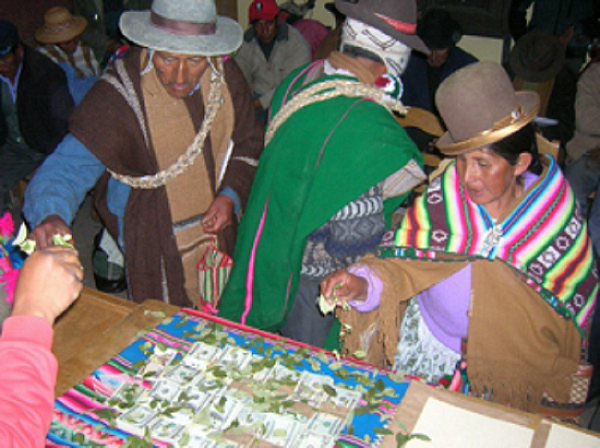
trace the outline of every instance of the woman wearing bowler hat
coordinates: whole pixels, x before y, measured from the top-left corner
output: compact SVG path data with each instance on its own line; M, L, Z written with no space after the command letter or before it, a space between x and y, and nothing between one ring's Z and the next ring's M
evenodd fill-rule
M574 196L555 160L550 157L540 159L535 144L535 134L532 122L538 110L538 98L535 92L515 92L504 69L496 63L478 62L455 72L440 86L435 100L449 131L437 142L440 151L452 158L406 214L392 241L380 247L377 256L367 256L348 270L336 271L321 283L321 293L330 298L334 291L339 303L348 301L351 310L338 309L338 318L353 329L344 342L350 353L360 349L368 352L368 360L438 382L444 375L452 375L459 360L466 360L468 377L472 394L521 409L535 411L546 393L558 402L566 402L580 356L582 340L593 309L598 282L586 226L576 209Z

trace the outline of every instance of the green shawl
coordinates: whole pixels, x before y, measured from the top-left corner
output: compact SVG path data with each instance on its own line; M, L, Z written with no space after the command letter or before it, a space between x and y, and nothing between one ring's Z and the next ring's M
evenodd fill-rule
M390 111L370 98L338 96L300 108L280 125L262 154L246 211L240 225L234 256L234 266L219 306L219 316L268 331L276 331L284 324L295 295L307 236L333 216L337 211L375 185L401 169L405 171L406 183L410 185L403 193L386 199L385 204L386 222L390 222L391 215L419 179L422 156ZM271 114L275 117L278 111L299 91L317 83L337 79L358 81L350 76L323 76L311 81L311 76L324 62L320 61L294 71L280 86L273 99Z

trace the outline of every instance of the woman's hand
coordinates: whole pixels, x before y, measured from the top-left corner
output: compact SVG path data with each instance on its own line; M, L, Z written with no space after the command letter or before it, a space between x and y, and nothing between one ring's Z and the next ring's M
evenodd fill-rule
M325 278L320 285L322 295L328 300L335 296L339 305L350 300L355 300L362 301L366 300L368 293L368 282L364 279L350 273L345 270L337 270Z

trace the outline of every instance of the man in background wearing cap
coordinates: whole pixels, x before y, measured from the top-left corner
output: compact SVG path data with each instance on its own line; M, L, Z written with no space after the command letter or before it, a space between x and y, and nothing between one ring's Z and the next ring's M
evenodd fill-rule
M311 49L310 45L299 32L284 21L278 19L279 8L274 0L254 0L251 4L249 10L249 20L251 25L244 34L244 40L235 58L252 90L257 117L262 123L266 123L270 103L276 88L294 69L311 61Z
M78 104L97 78L100 73L99 65L91 48L81 40L81 35L89 24L84 17L71 15L67 8L61 7L51 7L44 16L45 25L37 30L35 38L42 45L36 49L47 56L61 67L67 75L71 94L76 104Z
M439 117L434 100L437 89L443 80L459 69L477 61L473 55L456 46L462 36L462 29L459 23L453 19L446 10L433 9L427 12L422 19L418 22L417 33L431 51L429 55L414 51L402 78L405 91L402 98L403 103L408 106L418 107L434 113Z
M213 0L154 0L151 11L124 12L119 25L125 36L141 47L133 47L121 58L115 60L87 94L72 117L70 131L57 150L38 171L27 189L24 212L29 223L35 228L31 235L40 248L52 244L52 235L71 233L68 227L87 191L96 185L95 196L96 206L103 221L124 252L130 298L137 302L153 297L180 306L199 305L198 263L202 254L218 239L220 249L231 254L236 233L235 220L245 205L263 143L262 128L254 118L251 94L241 72L232 58L222 58L239 48L243 32L237 22L217 15Z
M17 182L32 173L54 149L68 131L68 120L73 108L73 102L64 72L46 56L40 54L20 41L17 28L9 21L0 21L0 113L0 215L9 209L9 192Z
M424 179L421 154L394 117L391 108L403 109L397 99L400 93L399 78L408 61L411 47L427 52L427 48L416 35L416 5L414 0L362 0L358 3L336 0L337 8L348 17L343 28L341 52L333 52L328 59L316 61L293 72L277 89L271 105L271 117L266 135L266 142L247 210L241 225L235 253L236 261L220 304L219 314L226 318L271 331L280 331L283 336L321 347L334 348L338 340L333 315L323 315L318 307L319 283L327 274L351 263L364 254L374 252L391 220L391 215L414 186Z

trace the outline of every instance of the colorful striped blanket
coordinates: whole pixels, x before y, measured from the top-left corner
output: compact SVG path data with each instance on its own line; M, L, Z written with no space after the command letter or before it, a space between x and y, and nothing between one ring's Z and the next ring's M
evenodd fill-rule
M54 416L46 446L153 446L226 447L257 446L335 446L376 447L381 443L385 430L408 386L404 379L359 362L339 359L321 350L279 339L271 334L258 331L195 311L184 310L145 334L94 372L83 381L56 400Z
M442 174L433 180L427 190L406 214L395 236L394 245L382 249L381 257L398 257L422 259L500 259L522 274L526 283L541 295L560 315L572 319L582 334L585 323L593 310L598 284L598 277L585 222L577 209L574 195L555 160L549 157L544 160L544 171L528 190L522 199L501 222L494 223L490 216L482 206L471 201L466 190L460 183L454 163L450 164Z

